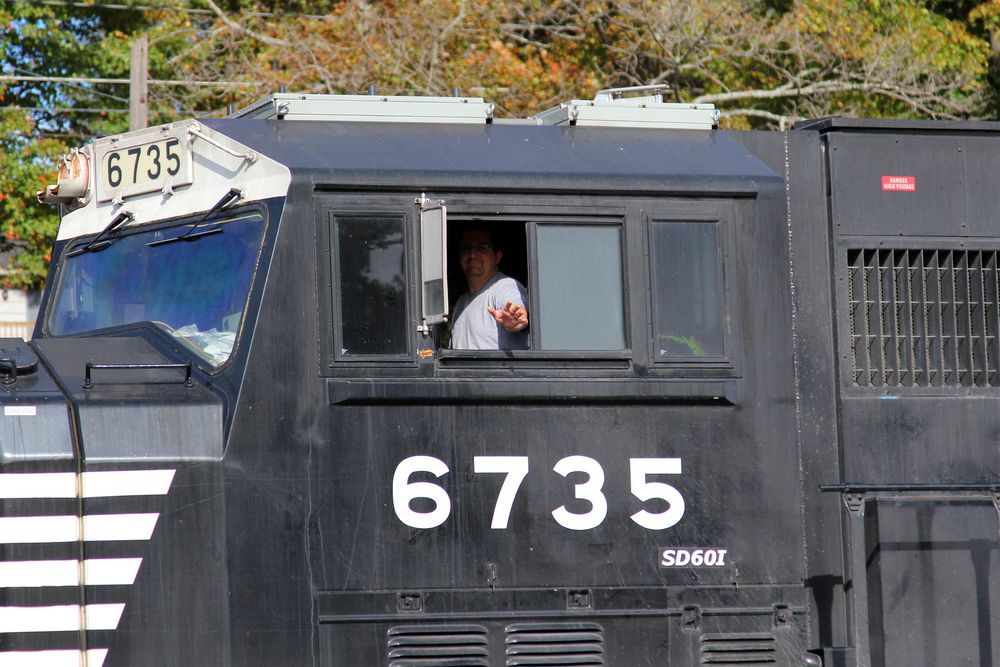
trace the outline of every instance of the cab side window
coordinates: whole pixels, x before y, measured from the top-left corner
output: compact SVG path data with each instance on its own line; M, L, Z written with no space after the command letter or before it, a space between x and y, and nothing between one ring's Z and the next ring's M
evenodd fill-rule
M408 314L406 300L405 243L404 216L333 215L331 235L334 245L332 274L337 285L335 301L335 321L340 323L335 332L336 357L354 359L369 357L400 358L408 356Z
M569 220L519 219L491 220L478 217L470 220L457 219L449 228L450 292L455 300L468 291L466 277L458 260L460 243L464 233L470 230L477 234L487 233L497 260L497 269L526 288L529 325L525 332L527 349L534 353L552 352L603 353L610 351L625 352L628 348L626 329L626 281L623 254L624 229L621 220ZM459 317L470 317L466 310Z
M536 242L538 262L537 281L538 305L534 310L540 350L621 350L626 348L622 251L622 231L620 225L539 224L536 228Z
M655 357L657 361L700 361L723 360L727 357L724 283L723 279L722 224L718 221L676 221L652 220L650 224L650 250L653 275L653 312Z
M322 346L331 368L340 364L349 374L377 365L376 375L393 373L391 367L410 368L406 373L427 373L438 368L483 373L521 369L529 375L576 372L575 359L606 372L615 373L638 369L649 378L738 377L741 371L738 286L734 285L740 210L733 201L695 200L638 200L627 205L566 209L551 203L488 205L477 200L346 196L324 201L325 223L321 228L330 298L321 314L333 330ZM484 319L489 311L477 294L476 311L465 298L456 318L457 301L471 288L482 289L476 264L461 258L466 235L488 236L477 243L492 251L492 268L520 284L528 325L517 329ZM488 339L489 324L520 336L519 347ZM474 324L483 335L473 339L466 333Z

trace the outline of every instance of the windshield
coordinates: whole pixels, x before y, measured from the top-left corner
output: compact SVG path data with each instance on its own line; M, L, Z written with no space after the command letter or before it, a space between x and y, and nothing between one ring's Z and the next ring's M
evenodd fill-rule
M112 238L112 244L100 251L83 253L66 259L48 317L49 332L53 335L64 335L150 320L191 347L214 366L224 363L231 355L246 303L264 229L264 217L256 211L237 215L222 213L198 225L196 233L220 228L222 232L197 237L193 240L147 246L151 242L175 238L192 229L193 222L164 228L137 231Z

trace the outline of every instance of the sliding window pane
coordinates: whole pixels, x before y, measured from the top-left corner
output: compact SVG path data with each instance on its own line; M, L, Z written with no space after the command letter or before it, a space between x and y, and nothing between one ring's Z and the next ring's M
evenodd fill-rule
M546 225L537 226L538 283L539 305L532 310L532 327L539 327L541 349L552 350L620 350L625 348L624 302L621 230L620 226L588 225Z

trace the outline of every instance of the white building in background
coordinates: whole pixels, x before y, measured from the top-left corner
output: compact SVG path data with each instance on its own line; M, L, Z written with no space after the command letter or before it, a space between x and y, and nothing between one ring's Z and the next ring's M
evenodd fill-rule
M26 341L30 339L34 328L34 324L38 314L41 295L41 290L28 290L13 288L0 288L0 338L22 338ZM0 275L6 273L11 253L0 253Z
M26 340L30 339L38 312L41 292L37 290L30 290L0 288L0 338L20 337Z
M27 340L31 338L39 308L41 294L41 290L28 290L0 287L0 338L14 338L19 337ZM9 257L8 253L0 254L0 275L6 272L6 268Z

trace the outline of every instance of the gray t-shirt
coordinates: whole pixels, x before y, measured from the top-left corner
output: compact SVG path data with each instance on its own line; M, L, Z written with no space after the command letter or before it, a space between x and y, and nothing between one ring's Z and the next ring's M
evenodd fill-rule
M500 325L486 308L491 307L497 310L503 309L508 302L526 306L527 301L525 289L518 281L498 272L476 292L468 292L461 295L456 303L451 335L451 349L497 350L502 349L528 349L528 330L515 333L509 332Z

